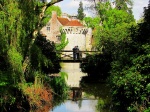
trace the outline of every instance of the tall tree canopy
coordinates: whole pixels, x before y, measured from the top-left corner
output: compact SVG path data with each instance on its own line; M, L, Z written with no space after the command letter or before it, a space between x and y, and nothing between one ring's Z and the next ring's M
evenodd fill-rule
M90 18L92 17L86 17L83 19L85 22L87 27L89 27L93 29L100 25L100 23L101 19L98 17Z
M83 5L82 1L80 1L78 11L77 17L79 20L83 20L83 19L85 16L84 12Z
M132 12L133 0L115 0L114 3L115 3L115 7L120 10L123 10L131 14L132 14Z
M47 93L50 95L50 88L46 89L45 85L49 79L47 75L50 73L58 73L60 69L60 64L59 66L58 58L54 52L55 48L55 45L43 38L41 40L39 32L43 25L43 20L45 17L45 11L48 11L50 6L63 0L53 0L50 2L41 2L38 0L1 0L0 3L0 50L0 102L0 110L3 111L9 109L10 112L12 108L22 107L24 102L28 103L31 107L34 103L37 105L43 102L34 102L33 96L29 93L33 91L38 93L35 94L35 98L37 98L36 94L37 95L42 98L46 101L39 91L35 91L37 86L32 86L35 84L40 84L42 94ZM46 53L51 53L50 55ZM34 54L39 53L36 55ZM39 83L36 82L39 81Z
M150 107L149 103L150 103L149 97L150 89L150 75L149 71L150 71L149 63L150 59L149 55L150 47L149 45L150 41L150 32L149 23L150 17L149 19L150 3L147 8L144 9L144 18L142 22L137 25L134 20L133 15L125 10L114 8L116 9L105 10L107 17L106 15L99 17L105 17L101 20L103 20L103 24L96 29L94 35L95 40L96 38L96 45L98 49L103 53L98 56L94 55L87 57L86 61L91 63L81 66L83 71L89 73L89 69L93 68L96 72L91 74L99 73L100 77L106 78L111 88L112 100L114 109L119 112L123 111L136 112L150 112ZM103 70L100 69L103 68Z

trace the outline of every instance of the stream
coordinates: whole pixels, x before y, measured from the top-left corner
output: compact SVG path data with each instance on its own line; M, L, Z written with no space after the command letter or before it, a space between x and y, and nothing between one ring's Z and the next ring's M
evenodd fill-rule
M62 68L61 70L62 72L66 72L68 74L68 78L66 78L66 81L67 83L72 89L73 96L72 99L66 99L65 102L64 102L59 105L55 107L54 106L52 110L48 111L51 112L112 112L111 110L111 106L110 101L111 101L109 93L109 89L105 83L103 82L94 82L94 79L90 78L88 79L93 81L86 83L85 83L84 79L88 78L86 73L82 73L80 67L80 63L61 63Z

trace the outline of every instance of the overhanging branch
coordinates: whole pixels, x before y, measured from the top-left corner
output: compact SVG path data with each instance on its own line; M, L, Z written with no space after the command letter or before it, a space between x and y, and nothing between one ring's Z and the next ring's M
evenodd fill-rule
M45 5L48 7L56 3L63 1L64 0L53 0Z

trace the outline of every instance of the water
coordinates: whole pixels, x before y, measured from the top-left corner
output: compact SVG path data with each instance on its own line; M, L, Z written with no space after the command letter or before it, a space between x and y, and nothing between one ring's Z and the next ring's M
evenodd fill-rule
M68 78L66 80L67 84L71 87L79 87L81 78L84 76L88 75L82 72L81 71L80 67L80 63L61 63L62 69L61 70L62 72L66 72L68 74Z
M86 74L81 72L80 65L80 63L62 63L62 69L61 71L65 72L68 74L68 78L66 80L67 84L72 88L74 88L75 89L71 91L76 95L71 100L67 100L63 103L60 105L55 107L51 110L48 112L111 112L109 108L110 107L110 103L109 101L111 100L109 96L109 89L106 85L105 83L99 82L95 83L95 79L92 78L94 77L89 77L89 80L91 80L94 82L82 83L86 81L81 77L85 77L88 75ZM97 111L97 106L101 107L99 108ZM100 108L102 107L106 107L104 108ZM98 103L99 102L101 103Z
M83 99L84 94L83 96L82 94L82 98L75 101L70 100L66 100L65 102L60 105L53 108L54 109L48 112L96 112L96 108L97 100L89 99ZM80 65L80 63L64 63L60 64L62 65L62 70L60 71L66 72L68 74L68 78L66 80L67 84L72 88L78 88L80 87L80 83L81 79L83 76L87 76L87 74L81 72Z
M96 112L96 108L97 100L90 100L86 99L84 100L74 101L70 100L66 100L66 102L65 102L59 106L56 107L51 111L48 112Z

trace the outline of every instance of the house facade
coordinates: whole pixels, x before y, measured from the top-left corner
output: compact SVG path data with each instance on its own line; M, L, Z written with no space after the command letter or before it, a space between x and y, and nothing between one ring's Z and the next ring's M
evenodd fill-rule
M66 13L65 15L64 13L61 17L58 17L56 12L54 10L52 13L52 17L45 27L42 28L41 31L42 34L46 35L49 40L54 42L55 43L60 43L61 37L61 35L60 28L62 32L66 33L66 38L69 42L67 46L63 49L66 50L73 50L71 49L75 46L78 46L80 50L84 51L87 50L91 50L92 44L91 46L92 31L91 29L86 27L77 19L73 16L69 18Z

